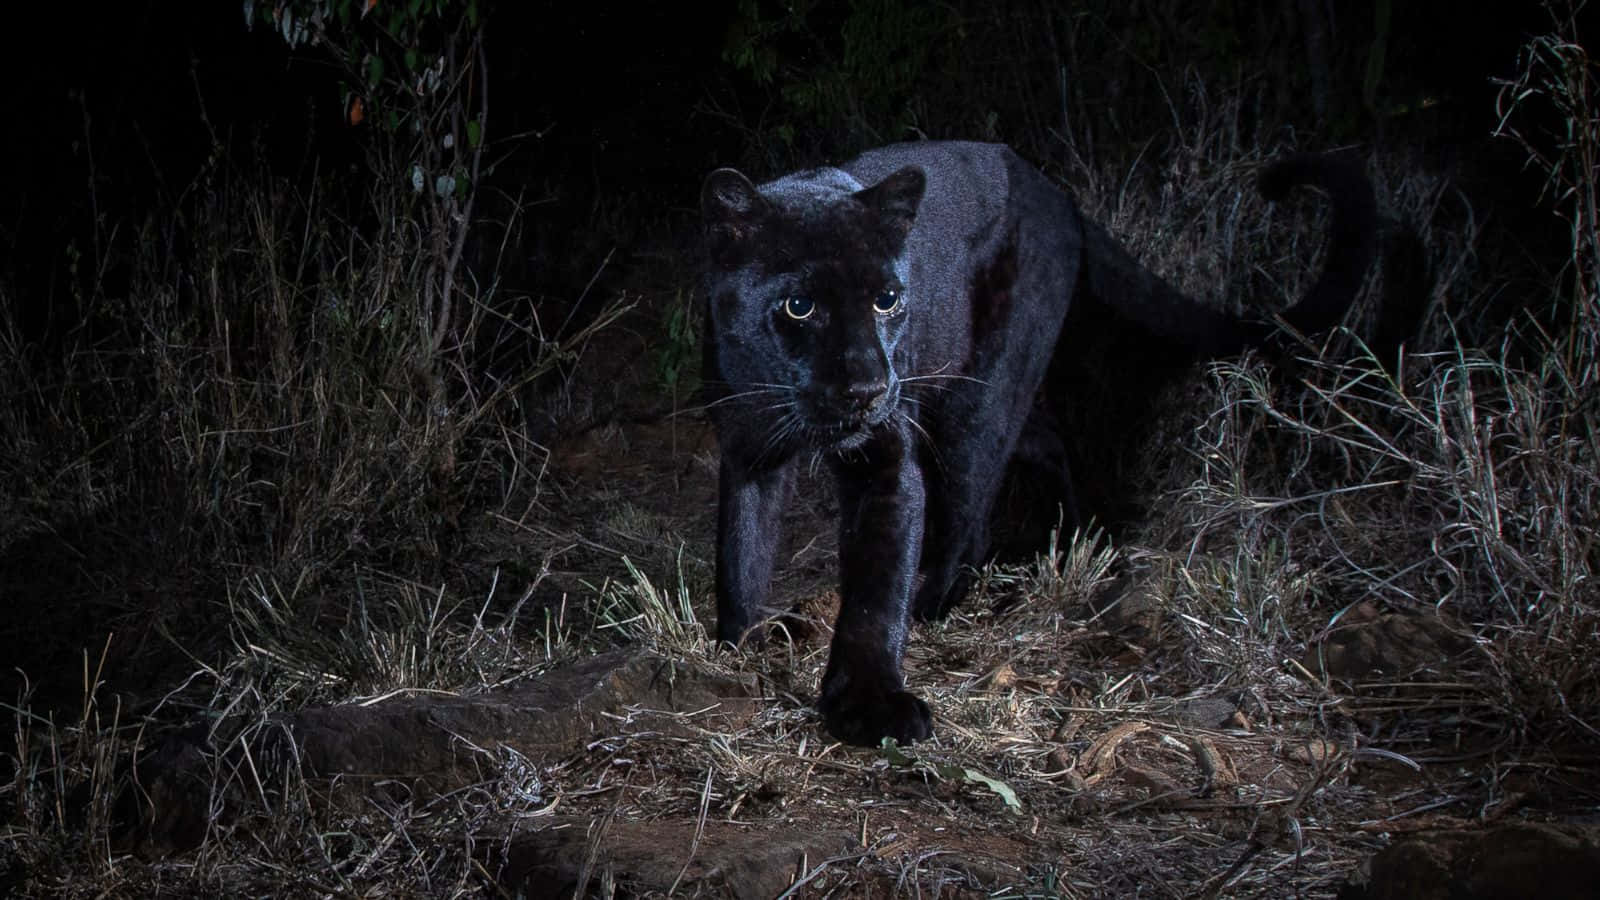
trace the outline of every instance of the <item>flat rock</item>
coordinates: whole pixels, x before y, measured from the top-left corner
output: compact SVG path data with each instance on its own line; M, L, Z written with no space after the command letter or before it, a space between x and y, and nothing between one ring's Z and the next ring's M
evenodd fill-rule
M1531 897L1547 900L1590 900L1600 895L1600 826L1576 825L1517 824L1470 831L1437 832L1406 838L1376 854L1338 895L1340 900L1496 900Z
M911 809L879 808L874 814L870 849L861 845L862 833L849 819L797 817L747 823L681 818L635 821L576 816L551 818L549 824L496 845L484 864L507 895L534 897L607 896L607 882L616 896L732 897L749 900L777 897L803 881L806 888L798 896L831 896L828 889L845 869L881 888L843 896L905 896L904 873L936 857L941 868L964 873L975 884L1016 885L1028 877L1022 861L1051 858L1019 829L995 828L986 823L926 823ZM939 892L939 897L989 896L987 892L964 892Z
M751 900L778 896L818 864L832 856L849 853L852 839L846 833L828 834L796 826L741 825L707 820L702 827L694 819L666 819L646 822L573 819L516 838L488 867L508 894L524 896L590 896L607 880L616 886L618 895L664 894L675 888L686 896L730 896Z
M133 840L142 852L159 854L199 844L213 809L219 822L235 818L251 797L276 798L291 772L317 787L323 797L334 801L363 797L375 789L423 799L494 777L497 753L508 748L536 762L577 752L597 736L644 730L671 732L682 727L681 716L694 713L697 726L734 729L756 713L759 693L753 676L733 677L705 671L685 661L625 649L579 660L512 687L473 695L423 695L399 697L372 704L303 709L242 730L237 738L217 747L219 729L200 727L164 743L139 766L141 793L127 818L139 820Z
M1471 647L1470 641L1436 616L1424 614L1392 613L1380 614L1374 610L1358 608L1343 622L1309 647L1301 663L1309 670L1338 681L1354 682L1363 680L1408 677L1423 673L1448 671L1454 659Z

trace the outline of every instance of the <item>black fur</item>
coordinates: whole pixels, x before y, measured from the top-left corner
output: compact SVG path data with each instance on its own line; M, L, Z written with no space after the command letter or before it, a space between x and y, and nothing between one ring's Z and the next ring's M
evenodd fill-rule
M733 169L713 171L701 191L709 255L704 379L721 450L717 586L719 639L736 644L763 619L781 521L800 464L821 457L837 478L841 505L841 607L818 704L830 733L853 744L874 744L887 735L905 744L931 735L929 708L904 687L901 665L912 613L925 620L943 615L969 588L971 570L987 555L989 514L1012 455L1060 458L1059 443L1035 406L1070 302L1082 291L1152 331L1204 354L1225 354L1271 338L1273 324L1239 319L1196 304L1141 266L1099 226L1081 218L1072 199L1003 145L926 141L876 149L842 166L795 173L757 187ZM1332 247L1319 282L1282 319L1298 331L1317 331L1339 322L1372 258L1375 215L1371 186L1354 164L1333 157L1299 156L1270 166L1260 184L1271 195L1303 182L1322 186L1334 200Z

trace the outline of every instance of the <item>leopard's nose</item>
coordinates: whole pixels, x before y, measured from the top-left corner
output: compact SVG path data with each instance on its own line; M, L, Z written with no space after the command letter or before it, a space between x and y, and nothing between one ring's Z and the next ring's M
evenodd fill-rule
M887 378L879 377L872 379L854 381L845 388L843 400L853 411L866 412L877 408L882 403L888 392Z

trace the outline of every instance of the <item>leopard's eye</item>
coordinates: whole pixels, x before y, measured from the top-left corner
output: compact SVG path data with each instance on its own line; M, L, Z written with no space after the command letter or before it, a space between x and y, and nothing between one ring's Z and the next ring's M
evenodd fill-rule
M901 303L901 295L899 291L891 288L883 290L873 301L873 309L881 315L888 315L897 311Z
M815 309L814 301L809 298L798 295L789 295L782 302L782 308L789 317L796 320L804 320L811 316Z

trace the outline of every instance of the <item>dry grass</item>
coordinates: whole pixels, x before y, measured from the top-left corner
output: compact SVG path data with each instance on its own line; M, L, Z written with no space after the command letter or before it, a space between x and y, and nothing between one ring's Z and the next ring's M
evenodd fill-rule
M514 302L490 282L465 295L456 340L435 354L413 312L425 262L397 191L340 197L336 178L298 194L264 173L219 166L205 174L181 206L137 229L107 234L105 269L130 272L121 296L108 278L74 300L82 321L33 344L24 340L6 296L0 332L0 518L4 604L36 611L7 625L4 642L15 666L14 751L6 754L0 882L28 877L28 892L153 894L175 880L187 894L256 883L262 890L317 870L301 855L375 854L352 868L419 878L414 864L389 865L405 823L383 823L328 843L329 825L289 794L275 800L240 841L221 835L190 861L131 868L125 838L134 813L114 803L137 754L148 755L162 734L195 722L240 733L217 743L231 749L273 712L311 704L372 701L399 693L493 686L565 651L568 632L559 598L540 595L547 567L491 558L485 576L463 591L437 582L462 547L463 518L533 502L549 451L524 436L524 407L540 401L528 387L571 361L630 305L619 297L561 333L543 333L536 319L515 331L526 361L513 378L495 378L479 362L504 351L499 323ZM96 641L80 679L59 662L80 656L79 640ZM339 865L308 892L348 883ZM244 864L264 841L274 848L256 869ZM356 227L346 219L353 211L387 227Z

